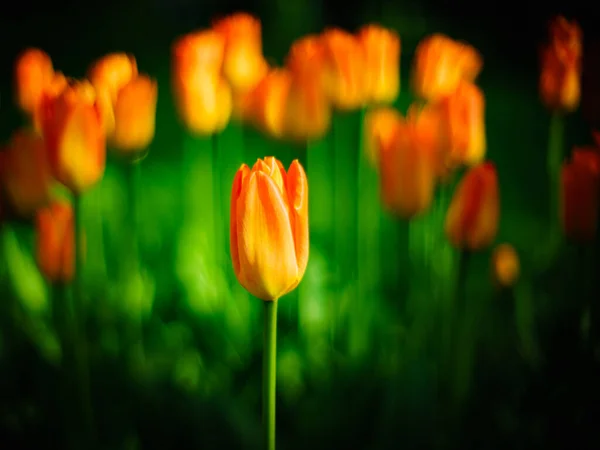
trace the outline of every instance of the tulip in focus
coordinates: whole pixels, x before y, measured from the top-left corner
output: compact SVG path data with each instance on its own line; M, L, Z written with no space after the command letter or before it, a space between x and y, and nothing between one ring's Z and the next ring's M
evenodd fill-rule
M275 138L280 138L284 137L285 131L285 116L289 91L291 83L291 75L287 69L272 69L259 83L252 93L252 98L250 102L250 120L260 129L269 135Z
M47 148L51 170L54 177L74 193L79 194L92 186L100 180L104 174L106 153L105 134L95 90L88 81L70 84L57 98L48 101L44 108L42 115L42 125L43 135Z
M365 152L369 161L375 168L379 169L379 154L389 148L393 142L394 134L403 119L399 112L392 108L385 107L371 110L366 113L364 125L365 130L364 137Z
M340 29L329 29L324 32L321 37L324 52L325 70L325 88L334 107L343 110L359 109L367 102L367 72L364 48L355 36Z
M451 166L466 165L472 166L478 164L484 160L486 151L485 114L485 102L483 94L477 86L469 82L461 81L454 93L442 99L440 105L445 120L441 123L447 129L443 135L447 137L447 142Z
M15 64L15 100L18 107L24 112L29 115L33 115L40 102L43 93L47 86L52 80L54 73L52 62L49 56L41 50L36 48L30 48L21 53L18 57Z
M497 234L499 218L499 193L497 176L495 166L488 161L470 169L457 186L446 214L445 227L445 232L448 239L453 246L462 250L478 251L491 245Z
M471 46L453 40L443 34L435 34L422 40L418 45L415 53L411 78L412 88L417 96L423 99L434 102L453 93L462 80L473 82L479 74L483 65L481 55Z
M491 261L492 279L495 285L501 288L510 288L514 286L518 280L520 273L520 264L518 255L514 248L509 244L500 244L494 249Z
M225 41L225 50L223 64L223 74L232 87L233 91L247 91L253 88L263 77L267 73L268 67L262 52L262 29L260 20L246 13L236 13L215 22L212 28L218 33L222 35Z
M3 155L1 178L4 189L11 203L18 214L22 216L28 216L49 202L53 180L48 162L45 143L42 137L33 131L24 129L20 129L13 134L7 149Z
M286 61L286 65L290 72L291 76L285 115L285 126L286 132L292 139L303 140L319 139L327 133L331 123L331 107L324 86L324 55L322 43L317 36L306 36L292 44Z
M600 188L600 154L592 151L574 150L572 161L564 163L561 171L560 194L560 218L564 234L570 240L581 243L593 241L597 229Z
M398 96L400 89L400 40L396 32L374 25L367 25L358 32L357 38L363 48L365 59L366 80L365 82L366 100L371 103L380 104L392 104Z
M70 204L65 202L53 202L47 207L38 211L36 218L36 226L37 240L36 244L37 262L39 269L48 281L68 283L74 278L74 217L73 210Z
M221 67L223 63L225 44L223 36L213 30L207 30L189 34L179 39L174 43L172 51L172 83L176 106L179 118L190 132L200 135L208 135L222 131L229 121L232 113L232 94L229 85L221 76Z
M581 30L576 22L569 22L560 16L550 26L550 41L543 50L541 59L540 90L541 98L545 106L552 110L571 112L578 107L581 94L581 76L582 66L581 62L582 44Z
M241 285L257 298L267 301L274 301L296 288L305 273L309 254L308 201L308 183L304 169L296 159L286 172L282 164L273 157L268 157L263 160L258 160L251 170L244 163L238 171L234 179L231 200L230 231L230 241L232 261L235 274Z
M387 209L394 214L405 219L410 219L426 211L432 203L436 178L434 168L429 150L420 139L414 128L404 121L400 121L397 125L388 147L380 144L379 166L382 200Z

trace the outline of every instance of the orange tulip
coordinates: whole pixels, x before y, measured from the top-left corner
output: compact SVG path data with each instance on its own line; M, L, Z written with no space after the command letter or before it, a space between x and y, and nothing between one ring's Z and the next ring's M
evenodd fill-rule
M55 178L75 193L80 193L89 188L101 179L104 173L106 147L104 130L95 90L88 81L74 83L69 86L56 98L48 102L44 107L42 122L43 135L46 143L49 156L50 167Z
M49 83L45 87L40 98L39 104L35 107L32 118L33 127L38 133L42 133L42 117L45 105L60 95L67 87L69 83L66 77L61 72L55 72Z
M285 131L285 116L289 90L291 83L291 76L288 70L284 69L272 69L268 74L257 86L254 90L250 102L250 120L260 129L266 133L276 138L283 138Z
M74 228L74 214L70 204L63 202L55 202L39 211L36 217L37 245L37 262L39 268L48 281L69 283L73 278L74 272L74 250L75 245Z
M337 109L346 110L359 108L367 101L367 90L366 61L363 47L355 36L339 29L330 29L325 31L321 37L325 58L325 87L332 103Z
M324 86L324 52L319 38L315 36L307 36L293 43L290 49L286 62L291 74L291 81L288 94L285 116L285 126L286 132L291 138L301 140L319 139L325 135L331 123L331 110Z
M216 21L213 25L213 29L224 37L225 43L225 51L223 65L223 74L234 91L247 91L253 88L267 73L268 67L262 52L262 30L260 20L246 13L237 13Z
M293 290L301 281L307 265L309 253L308 202L308 184L304 170L297 160L293 162L287 172L279 161L272 157L268 157L263 160L258 160L251 170L244 163L238 171L233 182L230 222L230 242L233 267L237 278L241 285L257 298L267 301L274 301Z
M470 169L459 184L453 196L446 215L445 230L448 239L456 248L474 251L480 250L490 245L495 238L497 233L499 217L499 197L497 176L495 167L491 162L486 162Z
M114 107L115 129L111 142L115 148L124 152L139 151L144 150L154 138L158 88L156 81L142 74L131 81L120 90Z
M221 66L223 62L225 42L223 36L211 30L207 30L186 35L175 42L173 49L172 83L178 115L188 130L195 134L206 135L222 131L226 126L230 119L232 111L232 94L229 85L220 75Z
M402 119L396 126L389 146L379 145L381 152L379 156L379 166L382 200L387 209L406 220L425 212L432 202L435 184L435 173L429 151L420 140L415 128Z
M40 102L42 94L53 77L54 71L51 59L46 53L39 49L34 48L30 48L21 53L18 57L15 64L15 100L19 108L27 114L33 115Z
M365 55L366 87L366 97L368 102L389 104L394 102L399 94L400 86L400 40L396 32L374 25L367 25L358 31L358 40L362 46Z
M33 131L25 129L21 129L13 133L9 144L3 155L2 183L6 193L15 210L19 215L28 216L49 202L53 180L47 158L45 143L42 137Z
M542 101L545 106L553 110L559 110L567 112L572 112L579 106L581 85L581 30L575 22L570 23L560 16L550 26L550 43L543 49L541 57L540 92Z
M458 86L461 80L474 81L481 71L483 64L480 54L471 46L453 40L446 36L439 34L435 34L426 38L419 43L416 49L411 77L412 88L417 96L430 101L436 101L454 92Z
M520 274L520 264L518 255L514 248L509 244L499 244L493 251L491 262L492 280L495 285L501 288L509 288L515 286Z
M365 115L364 130L364 150L369 161L375 168L379 168L379 154L389 148L393 142L394 134L397 128L403 119L399 113L393 108L386 107L371 110Z
M594 174L600 177L600 150L596 148L592 147L577 147L573 149L572 156L572 160L574 163L581 164L585 166Z
M465 164L471 166L482 162L485 156L486 148L485 120L484 116L485 100L482 91L471 82L461 81L454 93L442 99L440 105L444 119L441 124L446 130L442 133L448 140L447 144L451 166Z
M564 163L561 172L560 197L560 219L565 236L573 241L582 242L588 242L594 239L596 231L598 218L600 179L600 155L591 151L575 150L571 161Z

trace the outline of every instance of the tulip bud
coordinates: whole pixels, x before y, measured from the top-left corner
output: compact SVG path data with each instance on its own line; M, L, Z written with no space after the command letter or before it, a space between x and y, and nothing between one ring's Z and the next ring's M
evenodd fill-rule
M43 135L47 146L50 165L54 177L73 192L78 194L89 188L101 179L104 173L106 148L105 143L105 135L100 112L96 99L96 92L90 83L86 82L75 83L68 87L57 97L47 103L44 107L42 122Z
M2 180L7 195L16 212L22 216L28 216L33 213L39 208L45 206L49 201L53 182L47 156L45 143L40 135L31 130L22 129L15 132L12 137L7 149L4 154Z
M379 154L387 150L392 143L397 128L403 120L399 112L392 108L380 108L368 111L365 117L365 121L363 125L365 129L364 138L364 150L369 161L375 168L379 169Z
M19 108L27 114L32 115L38 106L42 95L47 85L51 82L54 72L52 62L49 56L41 50L33 48L29 48L19 55L15 64L15 100Z
M496 170L492 163L486 162L470 169L460 182L454 193L446 215L445 230L448 239L455 248L473 251L480 250L491 245L497 234L499 217L499 201L498 184Z
M491 261L492 279L495 285L500 288L510 288L514 286L519 278L520 270L520 264L518 255L513 247L509 244L500 244L494 249Z
M241 285L257 298L267 301L274 301L293 290L300 282L306 269L309 253L308 203L308 184L304 170L297 160L293 162L287 172L279 161L272 157L268 157L263 160L258 160L251 170L244 163L238 171L234 179L231 199L230 232L231 257L235 274Z

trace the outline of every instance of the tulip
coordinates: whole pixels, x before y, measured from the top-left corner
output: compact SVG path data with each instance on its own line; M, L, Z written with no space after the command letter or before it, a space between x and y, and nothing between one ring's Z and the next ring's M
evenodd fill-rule
M489 246L495 238L497 233L499 217L499 197L497 176L495 167L490 161L471 168L463 178L455 191L446 215L445 232L450 243L457 248L464 250L477 251Z
M15 64L15 100L19 108L28 115L33 115L39 104L43 93L47 85L51 82L54 72L52 62L49 56L40 49L30 48L21 53L18 57Z
M89 82L74 83L69 86L57 97L46 104L42 115L42 129L48 152L50 165L54 177L74 193L79 194L93 185L101 179L104 173L106 148L104 130L95 90Z
M500 244L494 249L491 260L492 279L495 285L501 288L512 288L516 283L520 274L520 264L518 255L513 246L509 244Z
M426 38L419 43L416 50L411 78L412 87L416 95L426 100L436 101L453 93L462 80L474 81L481 71L483 64L480 54L471 46L453 40L446 36L439 34L435 34Z
M570 23L559 17L550 25L550 41L542 51L541 57L540 92L541 99L545 106L553 110L568 112L574 111L579 105L581 88L580 84L581 72L581 30L575 22Z
M442 125L445 129L443 135L449 140L447 142L451 166L465 164L471 166L478 164L484 160L486 149L486 141L484 111L485 103L483 94L477 86L469 82L461 81L455 92L442 100L440 105L444 119Z
M291 83L291 75L287 69L272 69L261 81L254 90L250 102L250 119L257 127L266 133L276 138L283 138L285 131L285 114L287 105L288 95Z
M365 128L364 150L370 163L377 169L379 166L379 155L388 149L393 142L394 134L398 126L403 119L399 113L395 109L386 107L371 110L366 113L364 126Z
M372 103L378 103L389 104L394 102L399 94L400 86L400 75L399 71L400 61L400 40L396 32L374 25L367 25L359 30L357 37L359 42L362 46L365 57L366 85L366 100Z
M572 156L572 160L574 163L581 164L585 166L595 175L600 176L600 152L597 148L589 147L577 147L573 149Z
M74 273L74 215L70 204L65 202L54 202L38 212L36 218L37 242L37 263L41 271L47 280L54 282L69 282L73 279Z
M379 165L382 201L389 211L405 219L409 219L426 211L431 204L433 198L435 183L435 174L429 150L420 139L414 128L404 121L400 121L397 125L389 146L380 145Z
M291 138L300 140L313 139L319 139L325 135L331 123L331 113L330 104L324 86L324 54L322 44L317 36L307 36L293 43L287 56L286 65L290 72L291 78L285 114L285 131Z
M268 157L263 160L258 160L251 170L245 164L237 171L233 184L231 201L230 234L231 253L234 271L240 284L257 298L267 301L274 301L293 290L301 281L307 265L309 253L308 204L308 184L304 170L297 160L292 163L287 172L279 161L272 157Z
M178 115L188 130L195 134L208 135L222 131L226 126L230 119L232 111L232 94L228 83L221 77L220 72L223 61L225 44L223 36L212 30L208 30L189 34L179 39L173 46L173 56L172 81Z
M145 75L141 75L131 81L120 90L114 107L115 129L111 142L114 147L124 152L145 150L154 138L157 97L157 82Z
M31 130L21 129L14 133L4 154L2 180L4 188L10 201L17 213L23 216L28 216L49 202L53 180L48 162L44 140L40 135Z
M55 99L68 87L69 83L68 79L60 72L55 72L50 81L45 87L43 91L38 104L34 110L32 117L33 127L38 133L42 134L42 117L44 109L44 106Z
M253 88L264 76L267 72L268 66L262 53L262 30L260 20L246 13L237 13L214 22L212 29L223 36L225 43L225 51L223 65L223 74L234 91L247 91Z
M350 110L362 107L367 99L367 84L368 79L365 72L366 62L364 49L355 36L339 29L329 29L324 32L321 38L324 51L325 71L325 87L333 105L340 110Z
M561 170L560 191L560 207L559 211L562 228L566 237L580 243L592 241L596 232L598 217L600 178L598 170L600 163L600 155L594 157L592 152L586 153L575 151L571 161L564 163Z

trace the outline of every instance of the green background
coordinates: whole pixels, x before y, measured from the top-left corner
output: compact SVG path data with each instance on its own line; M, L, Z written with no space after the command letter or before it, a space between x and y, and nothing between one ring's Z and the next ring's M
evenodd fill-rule
M591 418L598 404L597 363L583 348L576 300L595 295L596 253L566 245L556 260L544 258L549 227L546 164L549 117L537 97L537 47L545 37L544 16L512 15L504 5L495 20L474 5L459 5L452 15L448 5L368 3L354 7L297 0L268 0L249 6L229 3L143 2L139 0L113 4L13 5L16 12L1 12L0 139L5 142L22 120L11 102L12 61L22 48L36 45L51 54L56 70L81 78L92 61L111 51L133 52L140 70L157 78L159 86L156 136L141 166L138 196L141 270L135 280L124 276L124 234L128 213L124 165L110 157L103 181L83 199L90 254L85 274L93 395L102 449L258 448L260 436L261 303L241 290L231 270L227 246L229 195L234 174L242 162L251 164L259 157L274 155L287 164L299 157L307 169L310 187L311 254L307 273L297 291L281 299L278 344L278 444L281 449L308 448L555 448L574 440L598 442ZM501 219L497 241L511 243L520 254L522 277L512 292L497 292L490 283L489 250L471 256L461 314L453 302L458 255L446 242L441 227L451 191L439 192L429 214L408 224L385 214L379 205L376 174L358 166L359 113L335 116L335 134L306 148L269 140L250 128L231 124L218 139L219 195L213 195L211 141L187 137L176 116L170 90L170 45L176 36L208 25L211 18L240 8L260 15L263 23L264 54L280 64L293 39L335 23L350 30L373 20L397 30L402 39L402 91L396 106L403 113L413 100L407 86L413 51L422 36L439 31L467 41L480 50L486 63L478 81L486 96L487 157L496 163L501 191ZM63 442L63 424L59 422L61 399L56 397L60 352L51 319L51 293L36 269L32 253L34 238L29 223L3 224L1 249L0 436L3 448L39 448L40 442ZM565 148L590 142L589 128L578 112L566 118ZM460 330L459 345L449 345L452 326ZM144 358L139 358L139 339L144 335Z

